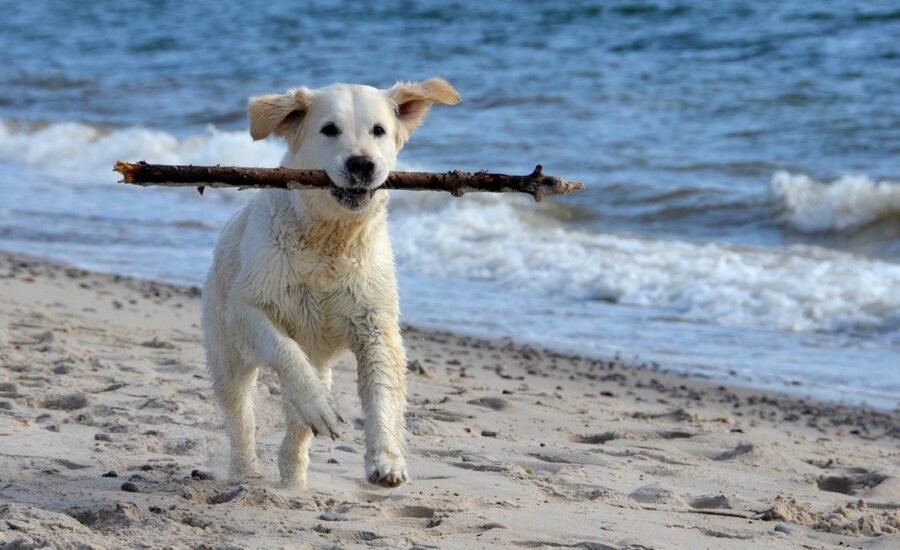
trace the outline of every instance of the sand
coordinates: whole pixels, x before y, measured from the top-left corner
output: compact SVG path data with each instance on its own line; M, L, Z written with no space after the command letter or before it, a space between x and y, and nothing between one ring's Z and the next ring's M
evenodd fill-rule
M720 386L646 365L573 357L503 341L495 342L407 328L404 335L409 354L409 484L393 490L370 486L363 478L361 421L352 359L346 358L335 367L335 389L344 417L354 419L341 442L318 438L312 445L308 490L285 490L278 486L275 456L283 428L278 385L268 372L261 375L257 396L262 479L227 480L227 438L206 377L198 320L199 290L88 272L22 257L0 254L0 548L677 548L900 547L900 414L812 401L750 389Z

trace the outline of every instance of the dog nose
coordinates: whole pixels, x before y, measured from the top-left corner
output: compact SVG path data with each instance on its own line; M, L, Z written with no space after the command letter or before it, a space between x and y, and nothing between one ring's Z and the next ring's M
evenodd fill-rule
M375 164L369 156L351 156L346 162L347 169L351 175L358 179L365 180L371 179L375 169Z

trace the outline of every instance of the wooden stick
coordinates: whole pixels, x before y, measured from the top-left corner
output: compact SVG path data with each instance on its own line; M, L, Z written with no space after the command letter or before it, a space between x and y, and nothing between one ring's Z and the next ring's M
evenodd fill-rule
M307 189L326 189L332 186L332 182L323 170L296 170L284 168L255 168L220 166L164 165L118 161L113 169L123 175L122 183L134 184L144 186L196 187L202 195L204 187L245 189L252 188ZM446 191L458 197L470 192L519 192L531 194L537 202L550 195L566 195L585 188L582 183L543 174L541 164L531 174L522 176L490 173L452 171L444 173L414 172L392 172L380 189L396 189L422 191Z

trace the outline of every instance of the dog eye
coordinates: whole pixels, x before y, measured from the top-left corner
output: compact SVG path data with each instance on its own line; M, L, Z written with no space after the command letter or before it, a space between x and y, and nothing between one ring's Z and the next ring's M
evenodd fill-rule
M384 128L381 124L376 124L373 128L373 134L376 136L381 136L385 134L386 132Z
M338 136L341 132L339 128L333 123L328 123L322 127L320 131L323 134L329 137L333 137Z

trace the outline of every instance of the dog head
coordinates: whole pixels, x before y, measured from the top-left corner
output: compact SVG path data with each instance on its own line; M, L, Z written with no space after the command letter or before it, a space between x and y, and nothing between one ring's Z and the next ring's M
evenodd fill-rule
M367 207L376 189L383 184L396 164L396 157L406 141L423 120L433 104L452 105L460 101L459 95L446 80L435 78L419 83L399 82L388 90L380 90L369 86L338 84L314 90L303 88L292 90L284 94L253 97L249 103L250 134L256 141L273 134L286 140L290 150L291 164L296 168L325 170L332 182L331 196L346 210L361 211Z

